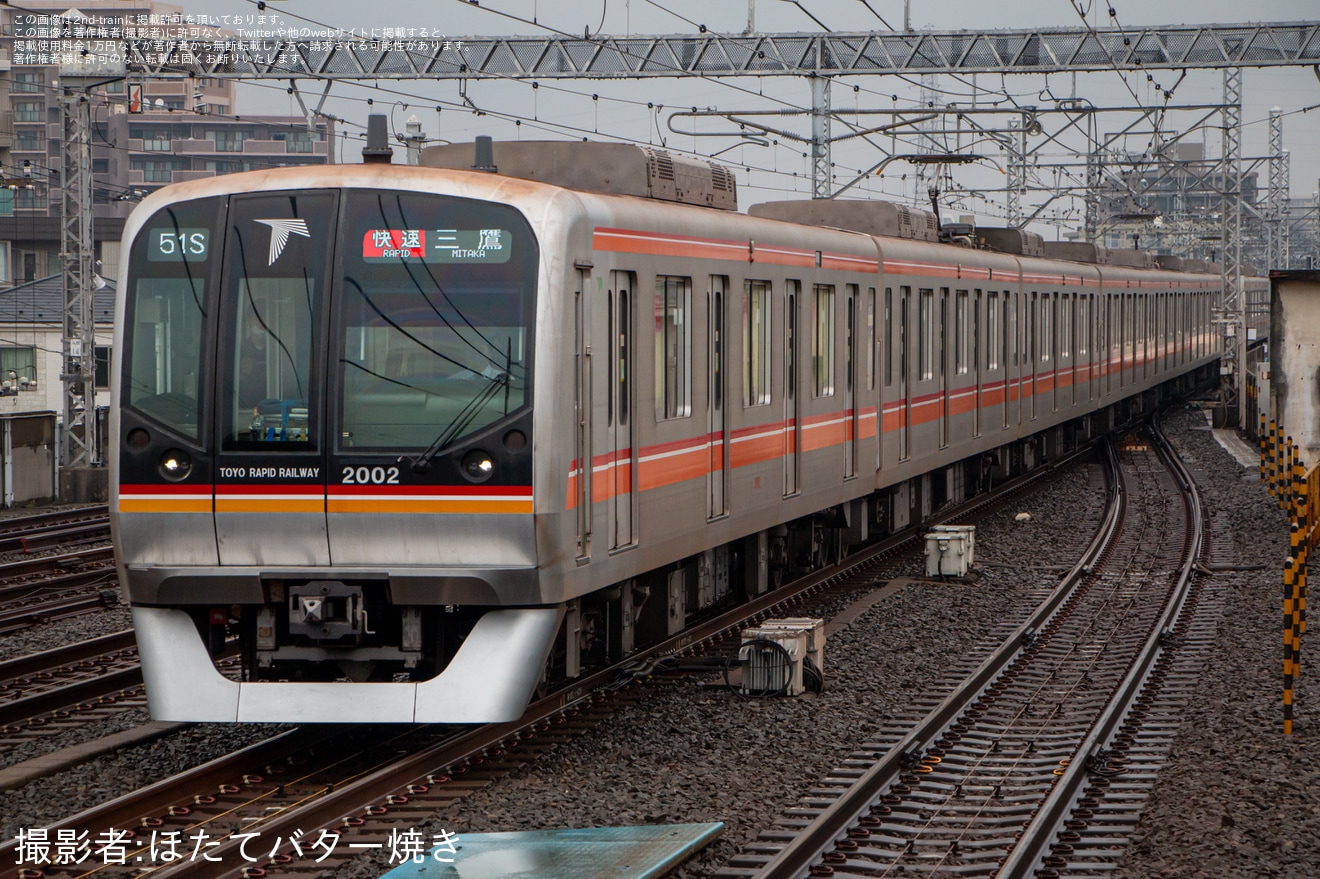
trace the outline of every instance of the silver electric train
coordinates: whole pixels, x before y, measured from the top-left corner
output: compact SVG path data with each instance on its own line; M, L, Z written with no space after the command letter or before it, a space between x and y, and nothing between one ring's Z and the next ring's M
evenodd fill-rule
M779 202L737 213L734 176L719 166L627 144L498 144L476 171L469 146L427 149L422 168L371 163L241 173L169 186L148 197L126 222L114 351L112 521L121 580L130 598L151 712L158 719L202 721L468 722L516 719L542 682L567 679L680 631L695 617L773 588L786 576L833 562L851 545L899 528L1062 451L1215 370L1220 276L1205 265L1077 244L1049 245L1022 231L943 227L926 212L879 202Z

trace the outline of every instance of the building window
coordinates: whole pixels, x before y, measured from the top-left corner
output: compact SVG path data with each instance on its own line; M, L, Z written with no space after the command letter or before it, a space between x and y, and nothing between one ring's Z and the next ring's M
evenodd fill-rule
M133 160L132 169L142 171L144 183L170 183L174 171L183 170L184 166L165 160Z
M205 162L205 169L214 173L219 174L237 173L245 170L245 163L234 161L213 161L209 160Z
M686 277L656 276L655 368L656 384L656 408L658 420L689 416L691 409L691 377L690 373L691 351L690 327L691 307L691 279Z
M16 122L43 122L43 105L38 102L20 101L15 104L14 111L14 118Z
M34 93L41 92L44 86L44 75L39 72L14 72L11 92L18 93Z
M743 344L744 356L743 381L744 401L747 406L767 405L771 400L770 381L770 330L770 283L766 281L749 281L745 281L745 290L743 304Z
M142 151L160 151L167 152L171 151L172 143L169 129L153 128L130 128L130 138L142 140Z
M208 133L208 138L214 142L216 152L242 152L244 141L251 136L246 130L233 130L214 130Z
M35 367L35 353L33 347L0 347L0 377L12 390L16 390L25 384L24 379L29 383L35 383L37 378Z
M816 396L831 396L834 392L834 343L835 339L834 304L835 291L833 285L819 285L815 286L815 300L813 346L813 359L814 391Z
M291 131L289 132L273 132L270 137L272 141L285 142L285 152L290 153L313 153L313 139L311 133L306 131Z
M111 346L96 346L94 350L94 385L96 389L108 389L110 385Z
M22 209L36 209L42 207L42 201L35 189L18 189L15 193L15 207Z
M45 133L43 129L16 129L13 150L18 151L28 151L45 152Z

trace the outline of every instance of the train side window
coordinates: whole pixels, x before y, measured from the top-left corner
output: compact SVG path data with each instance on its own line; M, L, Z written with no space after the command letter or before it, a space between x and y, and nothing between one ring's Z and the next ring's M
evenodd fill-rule
M934 290L929 288L919 288L920 303L918 321L918 361L920 365L920 380L928 380L934 378L934 340L935 326L934 303Z
M1041 348L1039 354L1039 360L1047 362L1053 359L1057 310L1054 306L1056 294L1046 293L1041 294L1039 301L1039 328L1041 335Z
M746 280L743 301L743 395L744 405L750 407L770 404L771 400L770 344L771 334L771 318L770 307L771 285L769 281Z
M813 371L815 396L830 396L834 394L835 368L834 362L835 328L835 290L833 285L816 284L815 289L814 329L813 336Z
M967 374L969 366L969 356L970 342L969 335L970 321L968 312L969 306L969 290L956 290L956 298L954 318L955 354L955 373L960 374Z
M786 280L785 370L785 399L790 403L796 399L797 371L798 333L799 325L797 309L801 287L801 282L797 280Z
M1071 297L1069 293L1060 293L1056 301L1056 349L1059 362L1059 368L1063 368L1064 363L1070 355L1071 349L1070 331Z
M884 306L883 352L884 376L883 381L886 388L893 385L893 360L895 348L893 337L893 289L886 286L884 294Z
M613 380L617 382L617 419L619 425L627 425L630 416L631 380L630 360L632 340L631 335L631 317L630 296L635 287L635 274L631 272L615 272L617 290L616 339L616 368Z
M1025 328L1027 320L1025 313L1027 306L1027 295L1023 292L1013 294L1011 310L1012 320L1011 340L1009 344L1011 364L1015 368L1020 366L1025 355L1025 351L1022 340L1022 334Z
M867 390L874 390L876 378L876 327L875 323L876 311L876 288L868 288L866 342L868 347L867 374Z
M1089 326L1089 295L1080 293L1076 301L1076 311L1074 317L1074 326L1077 331L1077 355L1079 359L1085 357L1088 352L1087 338Z
M656 276L655 391L657 421L690 416L691 410L691 278L668 276Z
M857 305L859 301L859 285L849 283L846 287L847 292L845 320L846 333L845 340L845 388L847 392L853 392L855 385L857 329L855 325Z
M986 317L986 370L995 370L999 368L1000 351L999 346L999 295L997 291L992 291L988 294Z

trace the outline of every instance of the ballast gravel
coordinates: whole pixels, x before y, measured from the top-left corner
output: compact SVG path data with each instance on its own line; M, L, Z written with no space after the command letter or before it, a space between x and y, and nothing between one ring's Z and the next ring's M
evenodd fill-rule
M927 690L942 666L963 656L971 644L1012 631L1009 621L1038 601L1026 593L1058 578L1057 564L1074 562L1093 533L1103 509L1103 481L1096 466L1065 472L1040 492L978 524L976 550L990 560L975 583L914 582L884 598L826 644L826 692L787 699L745 699L725 688L719 677L653 678L641 700L623 706L602 726L464 800L417 829L466 833L660 823L724 822L724 835L675 874L686 877L709 876L875 731L884 719ZM390 868L386 855L358 857L338 871L337 879L378 877ZM864 593L827 597L792 614L830 618ZM925 563L919 558L896 563L874 572L881 585L889 579L921 577ZM1014 520L1020 511L1032 514L1026 523Z
M122 600L120 605L45 623L15 632L0 636L0 661L12 659L73 644L132 628L131 612Z
M1288 529L1283 514L1254 471L1244 471L1215 441L1201 412L1182 412L1169 419L1170 434L1184 459L1194 466L1209 512L1226 516L1231 528L1215 532L1216 545L1240 567L1263 565L1261 570L1216 573L1210 581L1225 599L1227 608L1219 621L1215 657L1203 676L1204 694L1189 706L1171 756L1174 763L1161 774L1115 879L1314 879L1320 875L1320 686L1316 686L1315 642L1303 635L1301 672L1294 695L1295 720L1292 735L1283 735L1282 628L1282 567L1288 551Z

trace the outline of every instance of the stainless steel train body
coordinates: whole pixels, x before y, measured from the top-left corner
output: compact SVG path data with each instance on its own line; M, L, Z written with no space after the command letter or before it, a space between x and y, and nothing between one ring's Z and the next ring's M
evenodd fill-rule
M153 717L184 720L466 722L516 718L550 662L560 677L678 631L702 610L771 588L784 573L821 564L875 530L893 528L1012 469L1030 466L1158 385L1203 369L1219 356L1210 317L1220 295L1217 275L1066 262L835 229L467 171L365 164L249 173L167 187L145 200L126 225L116 340L112 519L122 580L130 596ZM242 680L213 664L226 632L240 634Z

